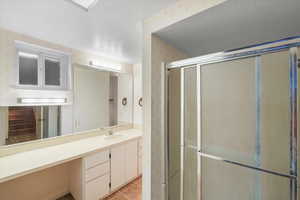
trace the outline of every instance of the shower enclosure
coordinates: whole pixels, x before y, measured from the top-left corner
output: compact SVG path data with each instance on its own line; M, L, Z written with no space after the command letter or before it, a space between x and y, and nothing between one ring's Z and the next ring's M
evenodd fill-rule
M297 94L298 82L298 55L299 38L288 39L266 44L179 61L171 63L166 66L166 91L165 96L167 104L166 115L167 122L165 143L166 189L167 199L174 200L298 200L297 189L298 170L297 166L298 120Z

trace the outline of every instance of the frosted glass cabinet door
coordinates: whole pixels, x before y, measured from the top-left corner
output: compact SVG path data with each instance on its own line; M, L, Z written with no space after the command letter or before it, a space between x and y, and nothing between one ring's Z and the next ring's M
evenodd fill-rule
M250 164L255 164L256 143L256 108L255 65L255 58L244 59L207 65L201 67L201 99L202 103L201 108L202 128L201 132L202 152L223 157L232 160Z

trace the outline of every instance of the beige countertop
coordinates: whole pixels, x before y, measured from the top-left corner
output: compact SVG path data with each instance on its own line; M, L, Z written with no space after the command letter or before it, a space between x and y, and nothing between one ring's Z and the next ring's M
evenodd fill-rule
M97 136L57 145L38 149L3 157L0 157L0 183L31 173L51 167L60 164L79 158L81 158L89 154L106 149L113 146L132 140L137 139L142 137L142 131L137 129L130 129L117 132L111 138L103 135Z

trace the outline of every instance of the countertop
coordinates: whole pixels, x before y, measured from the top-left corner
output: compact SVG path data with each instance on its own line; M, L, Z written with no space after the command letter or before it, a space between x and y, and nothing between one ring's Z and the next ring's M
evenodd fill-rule
M38 149L30 151L19 153L12 155L0 158L0 183L22 176L54 166L60 164L76 159L81 158L89 154L103 150L119 144L124 143L131 140L137 139L142 137L142 131L137 129L129 129L114 133L114 135L122 135L118 137L107 138L104 135L92 137L62 144Z

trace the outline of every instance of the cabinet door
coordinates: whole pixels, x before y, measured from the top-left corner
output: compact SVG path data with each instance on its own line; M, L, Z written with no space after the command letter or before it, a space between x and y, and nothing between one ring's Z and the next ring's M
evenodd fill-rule
M126 155L125 151L126 149L126 145L120 145L111 149L111 190L113 191L117 189L126 183L125 172L125 163Z
M138 176L138 144L137 140L136 140L126 143L125 148L126 146L126 182L128 182L132 180Z
M96 179L90 181L86 183L86 189L85 196L85 200L98 200L108 195L109 193L109 174L105 175Z

